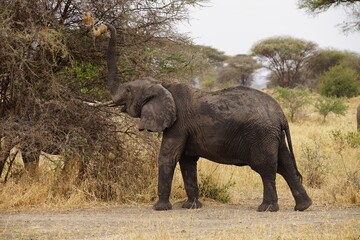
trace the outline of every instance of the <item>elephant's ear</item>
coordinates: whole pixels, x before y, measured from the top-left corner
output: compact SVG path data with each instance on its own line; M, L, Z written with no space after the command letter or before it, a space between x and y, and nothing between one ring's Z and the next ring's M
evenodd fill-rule
M145 130L156 132L160 132L169 127L175 122L176 118L176 107L175 102L171 93L160 84L155 84L145 90L144 95L145 100L141 110L141 114L140 118L139 129L140 131Z

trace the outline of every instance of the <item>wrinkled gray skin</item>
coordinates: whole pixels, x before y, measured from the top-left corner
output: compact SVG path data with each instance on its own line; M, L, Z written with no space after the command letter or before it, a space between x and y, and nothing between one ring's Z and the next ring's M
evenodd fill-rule
M113 102L117 105L122 107L122 111L135 118L140 118L139 130L146 130L156 132L164 132L158 162L158 192L159 200L154 206L154 210L168 210L172 208L169 198L175 166L179 162L188 199L183 205L184 208L200 208L199 193L197 177L197 162L200 156L218 163L240 166L248 165L261 176L263 183L263 201L257 211L278 211L279 207L275 183L276 173L281 174L288 183L296 203L295 210L301 211L307 209L312 202L301 183L301 176L298 170L294 159L288 123L278 103L268 95L256 90L244 87L235 87L211 93L201 91L180 83L160 83L150 79L143 79L121 84L117 78L115 49L116 33L112 26L108 24L111 34L108 50L108 82Z
M360 133L360 103L357 108L357 129Z

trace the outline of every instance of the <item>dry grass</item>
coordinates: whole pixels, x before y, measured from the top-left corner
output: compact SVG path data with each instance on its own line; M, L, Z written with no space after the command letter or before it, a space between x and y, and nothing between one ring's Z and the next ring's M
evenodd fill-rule
M322 117L311 108L306 109L300 121L290 124L295 154L299 168L305 178L306 188L313 199L315 205L348 206L360 206L360 148L351 146L344 139L347 133L356 131L356 106L360 101L360 97L349 99L346 103L349 107L347 114L340 117L329 115L326 123L322 123ZM104 201L88 189L100 187L96 184L97 178L85 179L79 183L77 176L79 170L76 164L71 164L72 169L58 174L26 173L21 176L20 180L11 179L5 184L1 183L0 194L0 209L39 208L70 208L91 205L99 205ZM230 203L241 204L248 203L259 204L262 197L262 185L260 177L248 167L240 167L221 165L202 159L199 163L199 176L210 176L221 186L234 181L235 185L227 190L230 196ZM147 183L142 186L137 186L137 193L127 191L123 184L117 184L113 181L109 182L111 190L116 197L107 201L124 202L153 202L156 197L156 178L151 171L152 180L147 179ZM278 175L277 182L280 206L294 206L293 199L289 189L282 177ZM174 202L179 201L186 197L180 172L177 168L175 175L172 196ZM136 154L130 150L127 155L137 161L145 156L139 150ZM314 175L316 185L309 184L310 173ZM138 143L127 140L128 144L133 145ZM147 161L154 161L153 156ZM314 158L310 158L311 153ZM316 170L313 166L317 166Z
M310 177L306 173L305 169L308 162L308 158L305 150L316 155L314 161L318 161L324 178L322 183L316 188L307 187L316 203L325 205L330 204L343 206L360 205L360 146L353 146L344 138L349 132L356 133L356 108L360 101L360 97L347 100L346 105L349 107L346 115L338 117L333 115L329 116L326 123L322 123L321 118L318 114L312 112L314 109L308 109L306 115L307 119L301 122L295 123L290 126L292 133L294 145L294 149L301 172L304 172L305 177ZM321 171L314 169L312 171Z
M51 209L66 209L106 204L106 202L128 203L135 202L149 202L153 201L156 195L156 150L159 143L154 136L148 135L138 136L138 132L133 132L133 127L125 126L126 131L120 128L127 122L122 121L125 123L120 124L119 137L123 141L121 155L104 157L100 154L92 159L71 156L71 158L65 160L65 168L52 171L44 171L33 164L27 164L26 168L8 179L6 183L0 181L0 210ZM146 149L146 155L144 155L144 149ZM109 155L117 152L109 152Z
M10 178L6 184L4 184L0 192L1 199L0 202L1 209L5 210L16 209L40 208L41 209L53 209L70 208L78 206L95 204L90 202L87 194L81 189L87 189L81 186L76 186L75 181L77 180L76 171L73 172L76 174L65 174L62 176L58 176L61 174L45 173L37 172L35 178L33 172L25 171L20 179L16 179Z

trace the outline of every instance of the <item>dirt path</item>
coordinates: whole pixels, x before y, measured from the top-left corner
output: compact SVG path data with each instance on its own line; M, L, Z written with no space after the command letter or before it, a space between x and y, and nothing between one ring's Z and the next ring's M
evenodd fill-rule
M179 204L175 204L174 210L165 212L157 212L152 210L150 205L127 205L91 208L58 212L38 211L0 213L0 239L25 239L29 240L48 239L175 239L290 239L296 238L319 239L360 239L360 208L351 208L341 209L318 207L313 207L309 210L304 212L294 212L290 207L281 209L278 213L256 213L254 206L234 205L223 205L208 203L200 210L187 210L181 209Z

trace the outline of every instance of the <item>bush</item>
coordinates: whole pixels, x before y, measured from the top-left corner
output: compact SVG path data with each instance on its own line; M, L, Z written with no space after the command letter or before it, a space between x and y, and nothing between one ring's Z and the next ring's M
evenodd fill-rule
M344 147L349 146L353 148L357 148L360 147L360 132L352 132L342 133L341 130L334 130L331 132L331 136L334 142L336 142L338 146L338 151L342 151Z
M347 156L344 156L343 152L346 147L348 147L355 148L360 147L360 133L356 132L352 132L344 133L340 130L335 130L331 131L331 137L335 144L335 148L336 152L340 159L343 165L343 169L345 170L346 176L347 187L351 187L355 189L355 191L359 191L360 189L360 173L359 169L353 168L349 169L347 166L347 160L348 162Z
M321 153L319 149L319 144L314 139L314 144L315 146L313 148L308 146L303 145L302 148L302 153L301 157L305 159L304 168L304 169L306 176L306 184L311 187L315 188L319 188L325 183L325 179L327 175L328 171L328 165L325 161L329 158Z
M360 148L360 132L348 132L346 136L346 140L349 145L353 148Z
M318 88L321 95L331 97L331 96L338 97L348 97L348 98L360 95L360 83L358 82L359 78L358 74L353 70L349 67L342 64L330 68L328 71L319 76L318 80L319 84Z
M69 126L74 130L68 134L63 153L64 167L58 171L47 172L40 169L29 170L29 166L34 164L26 164L26 169L16 179L12 176L7 182L0 182L0 209L11 207L48 204L65 204L74 205L83 204L87 201L115 201L119 203L124 203L130 201L152 201L156 196L156 183L157 165L156 160L158 153L159 142L154 135L145 135L138 132L132 120L125 117L116 117L116 125L109 120L103 124L101 117L97 111L88 116L81 111L81 116L86 117L81 121L82 127L78 127L69 122ZM54 138L50 138L45 130L37 128L39 132L39 138L43 136L45 141L51 142ZM37 139L28 138L30 145L42 143ZM78 203L72 203L72 199L79 198L83 199ZM77 149L82 149L81 155ZM129 127L129 123L134 125ZM42 195L38 196L40 191Z
M341 100L337 98L331 97L320 97L315 103L314 105L318 113L323 116L323 122L325 122L327 117L329 113L333 113L336 115L345 115L345 114L347 110L347 106L343 104Z
M200 174L199 189L199 193L200 197L202 197L212 199L218 201L222 203L227 203L231 200L230 199L229 189L235 185L234 181L229 180L225 185L219 185L214 179L212 175L209 175L205 176Z
M304 88L297 88L291 89L279 87L278 86L275 90L276 97L277 99L289 112L290 121L293 122L295 118L295 114L298 114L301 109L305 106L311 102L310 99L310 94L308 89Z

